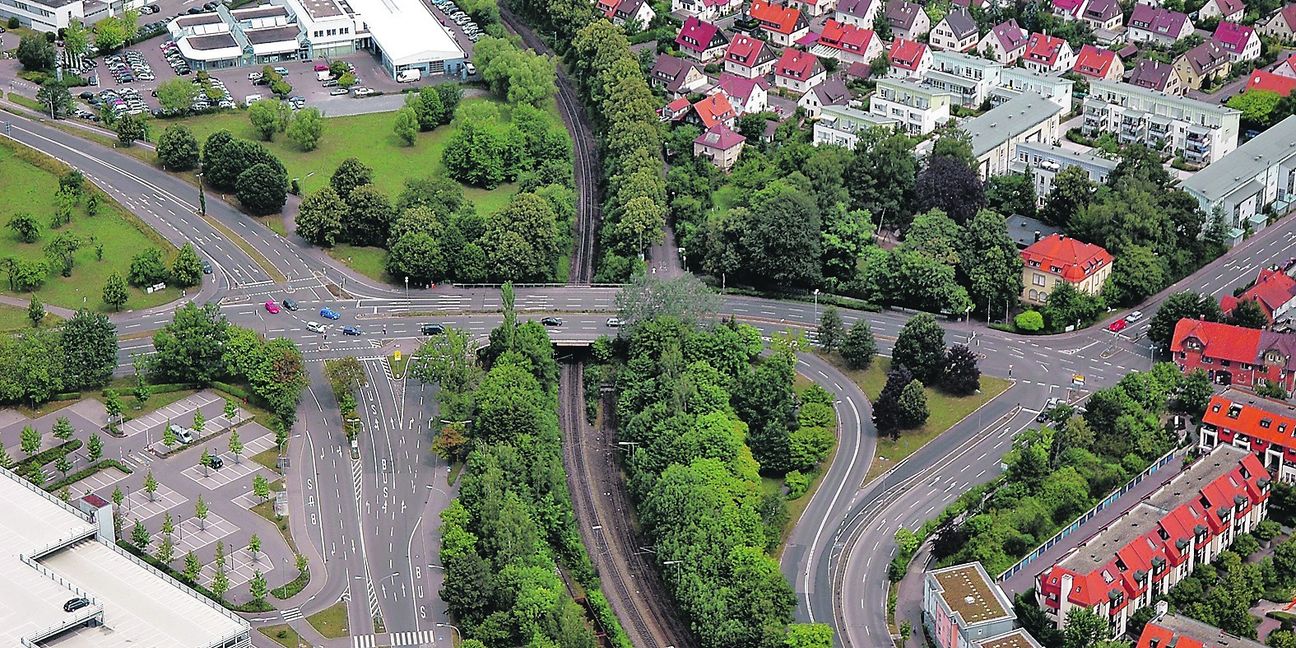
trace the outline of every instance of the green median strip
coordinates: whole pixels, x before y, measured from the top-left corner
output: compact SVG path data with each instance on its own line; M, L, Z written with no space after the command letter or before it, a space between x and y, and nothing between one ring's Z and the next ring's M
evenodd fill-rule
M286 277L263 255L248 242L213 217L204 215L203 217L209 224L241 249L277 283L286 281Z

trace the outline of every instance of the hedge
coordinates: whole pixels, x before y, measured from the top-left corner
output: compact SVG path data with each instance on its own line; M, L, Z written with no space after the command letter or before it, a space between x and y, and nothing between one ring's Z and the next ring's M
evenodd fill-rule
M232 395L245 400L250 400L251 397L247 389L241 386L218 381L212 381L211 386L215 388L226 392Z
M593 587L587 593L587 599L589 606L596 616L602 628L608 631L607 638L614 648L633 648L633 645L623 627L622 627L601 590L601 586L596 580Z
M161 383L157 384L147 384L146 386L150 394L155 394L170 393L184 390L199 389L202 387L195 383Z
M18 474L25 474L27 469L33 464L38 464L42 466L55 461L69 453L73 452L81 447L82 441L78 439L73 439L57 446L49 448L17 463L12 470Z
M302 591L309 582L310 578L309 568L299 571L299 575L292 581L278 588L271 589L271 594L277 598L283 600L289 599Z
M66 392L64 393L55 394L50 400L55 401L80 400L82 397L82 392Z
M275 611L274 607L266 601L253 601L241 604L231 602L218 597L207 588L196 582L189 581L183 574L177 571L167 564L161 562L152 556L140 550L136 546L125 540L118 540L118 546L128 551L132 554L175 579L226 608L236 612L255 613Z
M114 459L103 459L95 464L76 472L70 474L65 478L45 487L46 491L53 492L110 467L118 469L128 474L132 473L133 469L126 465Z

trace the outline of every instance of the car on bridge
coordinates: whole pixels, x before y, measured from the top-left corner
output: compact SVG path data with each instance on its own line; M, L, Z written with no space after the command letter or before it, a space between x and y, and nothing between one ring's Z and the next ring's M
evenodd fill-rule
M340 319L340 314L336 311L328 307L325 307L320 310L319 314L323 317L330 320L336 320Z
M284 298L281 303L282 307L290 311L296 311L299 309L299 305L297 301L291 298Z
M354 336L358 336L362 335L362 331L359 327L355 326L343 326L342 331L343 335Z
M278 304L272 299L268 300L264 303L264 307L266 311L272 314L277 314L280 312L280 308Z

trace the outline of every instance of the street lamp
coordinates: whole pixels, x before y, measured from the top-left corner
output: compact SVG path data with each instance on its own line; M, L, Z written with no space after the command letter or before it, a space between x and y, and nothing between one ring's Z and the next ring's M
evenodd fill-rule
M409 282L409 278L407 275L404 277L405 291L405 296L407 300L408 298Z
M815 321L818 321L819 316L818 313L817 302L817 298L820 292L817 288L813 290L814 300L814 315Z
M452 631L452 643L455 644L460 643L462 639L461 633L457 627L449 623L444 623L438 622L435 627L441 627L450 628ZM459 641L454 641L455 636L459 636Z

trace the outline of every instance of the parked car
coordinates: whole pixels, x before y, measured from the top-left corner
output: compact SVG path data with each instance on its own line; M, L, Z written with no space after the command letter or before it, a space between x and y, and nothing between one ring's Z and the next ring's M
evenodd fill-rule
M273 67L273 71L282 76L289 73L288 68L280 66Z
M87 607L91 605L90 601L87 598L81 597L71 599L64 603L63 608L65 612L70 613L83 608Z
M330 69L329 65L325 63L316 63L313 68L315 72L327 71Z
M281 303L282 306L289 311L297 311L299 308L299 304L294 299L290 298L284 298Z
M1126 319L1122 318L1114 321L1107 327L1109 331L1115 332L1119 332L1127 327L1128 323Z
M425 323L420 326L421 335L435 335L444 333L444 327L439 324L435 324Z
M359 97L364 97L370 95L373 91L366 87L358 87L353 89L354 96Z
M342 331L343 335L354 336L359 336L363 334L360 328L355 326L343 326Z
M323 307L319 312L320 316L330 320L336 320L340 319L340 314L336 311L328 307Z
M541 319L541 325L548 327L559 327L563 325L563 320L557 317L549 316Z
M175 424L171 424L169 428L179 442L183 444L191 444L194 440L194 432L191 430Z
M208 465L211 469L215 469L217 470L222 468L224 464L223 459L219 456L214 454L209 456Z
M474 64L470 62L465 63L465 68L467 75L471 76L476 75L477 71Z
M332 87L329 93L330 96L338 96L345 95L349 94L349 90L345 88L337 87Z
M280 308L278 304L272 299L268 300L264 303L264 307L266 311L272 314L277 314L280 312Z
M317 333L324 333L325 331L324 327L318 322L311 321L307 325L307 329L312 332Z

